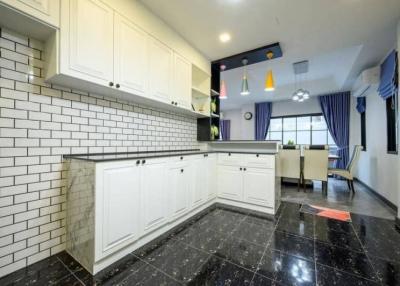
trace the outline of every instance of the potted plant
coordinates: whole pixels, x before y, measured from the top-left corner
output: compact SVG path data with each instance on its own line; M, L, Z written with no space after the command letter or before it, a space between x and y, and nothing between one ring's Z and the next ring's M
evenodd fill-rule
M214 140L217 136L218 138L219 132L219 130L217 126L213 125L211 125L211 130L210 128L211 136L211 140Z

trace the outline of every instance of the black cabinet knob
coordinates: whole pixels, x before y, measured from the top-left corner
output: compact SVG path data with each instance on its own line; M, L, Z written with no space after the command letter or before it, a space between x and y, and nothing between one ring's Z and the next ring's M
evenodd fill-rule
M240 166L240 171L242 171L242 168Z
M246 168L245 168L242 170L246 171Z
M172 101L171 104L174 104L174 101Z
M145 164L146 162L146 160L142 160L142 164Z
M259 157L259 154L256 154L256 157Z
M180 157L180 160L183 160L183 157Z
M113 82L109 82L109 86L111 87L115 84Z
M208 154L204 154L204 157L208 157Z
M137 165L140 164L140 160L137 160L136 163Z
M116 88L120 88L120 84L116 84Z
M185 172L184 171L184 169L181 169L181 173Z
M177 102L174 103L176 107L178 104Z
M231 153L228 153L228 156L231 156Z

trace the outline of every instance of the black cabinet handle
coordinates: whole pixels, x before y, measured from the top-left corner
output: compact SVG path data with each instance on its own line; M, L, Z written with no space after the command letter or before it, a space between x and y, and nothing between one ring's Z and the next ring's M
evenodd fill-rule
M181 169L181 173L185 172L184 171L184 169Z
M228 156L231 156L231 153L228 153Z
M136 163L136 165L140 164L140 160L137 160Z
M116 84L116 88L120 88L120 84Z
M146 160L142 160L142 164L145 164L146 162Z
M208 157L208 154L204 154L204 157Z
M246 171L246 168L244 168L244 171Z
M109 86L111 87L115 84L113 82L109 82Z
M174 101L172 101L171 104L174 104Z
M242 167L240 167L240 171L242 171Z
M174 103L176 107L178 104L177 102Z
M259 154L256 154L256 157L259 157Z
M183 157L180 157L180 160L183 160Z

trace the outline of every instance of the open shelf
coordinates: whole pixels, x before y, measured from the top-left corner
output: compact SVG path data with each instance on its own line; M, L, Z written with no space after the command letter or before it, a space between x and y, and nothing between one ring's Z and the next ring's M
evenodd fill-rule
M218 96L221 94L213 89L211 89L211 95L214 96Z
M206 98L210 97L210 93L206 91L202 90L201 91L198 87L192 86L192 97L200 98L202 97Z

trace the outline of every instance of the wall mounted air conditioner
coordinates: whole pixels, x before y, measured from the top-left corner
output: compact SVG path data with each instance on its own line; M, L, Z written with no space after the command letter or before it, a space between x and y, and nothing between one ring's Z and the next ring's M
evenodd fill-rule
M379 85L380 75L380 67L378 66L376 67L370 68L365 70L359 75L352 88L351 92L352 96L359 97L365 96L369 93L368 92L374 89L376 90L378 83Z

